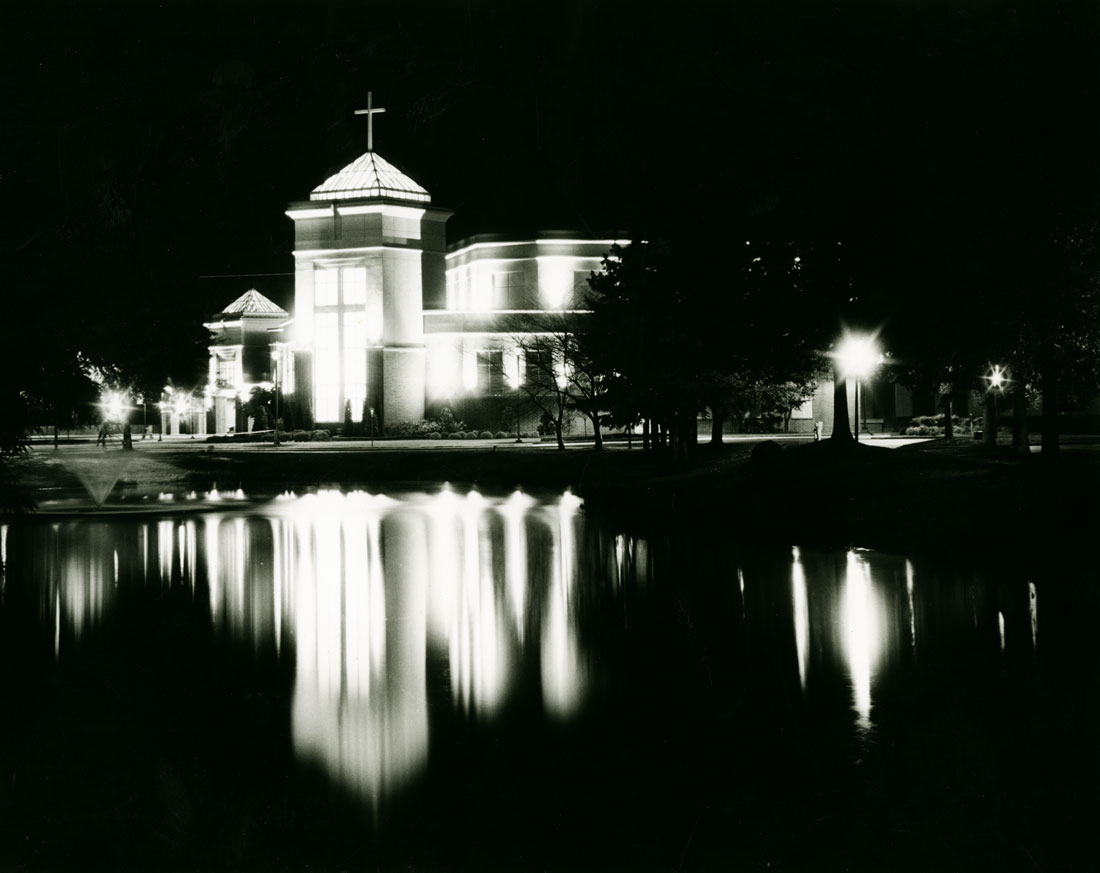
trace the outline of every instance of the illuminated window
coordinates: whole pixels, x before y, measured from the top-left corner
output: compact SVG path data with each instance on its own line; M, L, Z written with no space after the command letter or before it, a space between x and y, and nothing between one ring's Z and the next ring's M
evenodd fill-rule
M344 311L343 316L344 331L343 336L343 381L345 398L350 402L353 421L359 421L362 417L362 406L366 396L366 347L367 343L366 324L366 313L360 311Z
M349 267L342 270L343 305L352 305L365 304L367 299L367 288L366 269L362 267Z
M574 277L572 268L571 259L556 257L539 258L539 286L541 299L544 307L551 309L559 309L565 307L572 292Z
M498 395L502 393L504 385L504 375L503 352L498 350L491 350L477 352L477 388L482 393L493 395Z
M321 312L316 315L314 372L315 394L315 420L329 422L339 420L342 416L340 405L340 390L341 384L340 362L339 325L337 312Z
M541 387L551 387L556 377L552 351L547 348L534 348L524 350L525 385Z
M493 288L492 305L494 309L503 310L516 310L526 308L525 275L522 271L510 271L506 272L497 272L492 275L492 282Z
M315 271L314 280L315 306L334 306L338 304L338 282L339 274L337 270L329 268L322 268Z

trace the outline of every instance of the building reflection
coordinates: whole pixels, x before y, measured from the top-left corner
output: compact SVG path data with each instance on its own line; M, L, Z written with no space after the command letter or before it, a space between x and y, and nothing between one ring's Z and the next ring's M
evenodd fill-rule
M315 763L360 796L376 802L426 767L431 733L429 689L449 689L454 706L473 719L489 719L506 707L540 700L545 715L565 719L579 712L594 678L593 637L582 634L581 607L598 606L597 588L624 621L630 608L646 610L646 586L676 585L679 567L665 566L661 541L610 530L588 531L580 501L568 492L548 501L517 492L502 499L444 489L437 494L413 494L399 500L358 492L284 496L259 511L210 513L127 523L79 521L0 529L5 599L11 597L11 567L27 566L36 582L32 605L51 634L56 660L79 657L82 642L103 625L124 597L171 595L171 603L257 655L286 665L292 740L299 759ZM736 563L718 583L730 585L729 598L712 618L721 633L765 646L808 703L847 684L853 723L862 731L872 729L888 675L903 663L916 664L919 634L921 658L933 662L963 638L1004 654L1037 650L1038 622L1036 584L1018 577L991 583L962 572L945 574L901 558L862 551L835 552L796 548L755 563ZM540 695L517 694L523 683L537 684Z
M495 501L473 491L462 496L447 488L437 495L414 495L401 501L360 493L323 492L277 503L265 518L208 514L199 521L211 623L259 650L270 648L279 656L293 652L292 733L298 755L323 765L334 776L366 798L377 799L419 772L428 757L427 661L430 646L445 656L454 704L478 717L489 717L506 702L524 658L540 656L544 706L555 715L569 715L581 703L583 670L575 624L576 533L581 502L568 493L548 507L519 492ZM158 530L158 573L168 581L185 566L181 545L193 540ZM545 604L541 613L531 614L528 603Z

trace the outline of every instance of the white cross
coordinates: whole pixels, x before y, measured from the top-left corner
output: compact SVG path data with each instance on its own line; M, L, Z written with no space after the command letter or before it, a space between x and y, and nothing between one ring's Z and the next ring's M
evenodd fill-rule
M354 114L359 115L366 115L368 123L368 152L373 152L373 114L385 112L385 108L372 108L372 92L368 92L367 108L363 110L355 110Z

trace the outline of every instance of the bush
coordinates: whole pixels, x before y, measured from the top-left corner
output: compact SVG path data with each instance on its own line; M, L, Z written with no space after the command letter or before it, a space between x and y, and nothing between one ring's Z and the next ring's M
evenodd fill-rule
M466 438L466 433L462 431L454 431L448 435L453 439L462 440Z
M291 434L289 435L289 439L296 441L310 441L313 432L304 430L296 430Z
M426 419L415 422L411 421L398 422L392 425L388 425L385 430L386 435L407 438L430 438L431 434L441 432L443 428L441 422L431 419Z
M321 440L319 441L329 440L332 435L328 429L319 429L312 432L312 440L316 441Z
M442 438L441 432L436 431L429 433L428 438L432 440L438 440Z
M479 434L481 439L493 439L493 434L489 431L483 431Z
M507 438L508 434L503 431L499 431L494 434L494 439L503 439Z
M935 416L915 416L904 431L905 435L920 436L944 436L945 424L945 417L943 413ZM969 431L970 421L969 417L952 416L952 423L956 432Z

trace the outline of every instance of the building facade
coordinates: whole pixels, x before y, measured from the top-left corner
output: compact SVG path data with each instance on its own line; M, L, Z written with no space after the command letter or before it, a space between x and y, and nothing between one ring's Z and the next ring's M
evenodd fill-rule
M285 214L294 222L295 296L290 339L299 400L307 397L316 426L338 426L349 418L357 424L373 416L372 429L418 421L446 406L481 429L498 429L496 408L518 394L528 371L521 351L524 336L553 328L552 320L576 312L579 291L615 240L579 239L570 234L546 234L522 241L480 236L448 249L444 227L452 212L433 205L428 191L371 150L314 189L308 201L292 203Z

